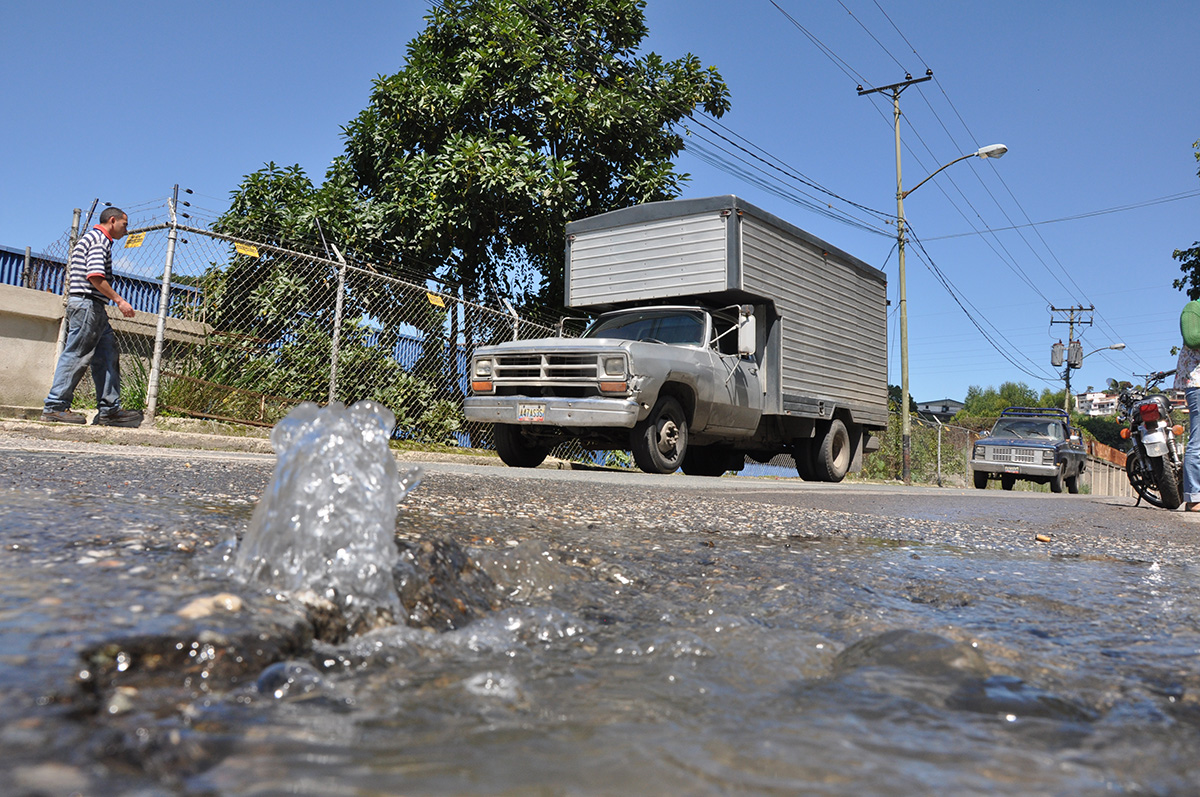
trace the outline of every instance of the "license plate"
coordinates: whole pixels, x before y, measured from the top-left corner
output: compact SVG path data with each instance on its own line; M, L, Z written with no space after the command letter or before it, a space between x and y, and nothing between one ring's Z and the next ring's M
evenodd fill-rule
M1007 474L1019 474L1020 472L1019 467L1013 466L1006 466L1003 471Z
M543 422L545 418L545 404L539 403L519 403L518 408L517 420L527 422Z

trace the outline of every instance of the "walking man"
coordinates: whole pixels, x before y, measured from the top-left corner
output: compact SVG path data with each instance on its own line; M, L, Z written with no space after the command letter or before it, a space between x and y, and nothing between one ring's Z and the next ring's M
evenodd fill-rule
M41 421L82 424L86 422L85 415L70 410L75 390L89 366L94 380L98 411L93 423L99 425L133 427L140 425L143 413L120 409L120 381L118 352L106 310L107 301L115 302L122 315L128 318L134 317L136 311L112 287L112 244L127 234L128 216L118 208L110 207L102 211L98 224L80 238L72 249L68 266L68 297L66 311L68 330L65 347L57 364L52 387L46 399Z

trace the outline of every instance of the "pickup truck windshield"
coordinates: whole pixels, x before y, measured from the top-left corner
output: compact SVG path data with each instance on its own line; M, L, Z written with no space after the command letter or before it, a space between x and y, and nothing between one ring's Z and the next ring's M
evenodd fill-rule
M1024 419L1005 419L997 422L993 429L992 436L1023 439L1037 439L1059 441L1064 439L1062 424L1056 421L1051 421Z
M655 341L669 344L702 345L705 325L703 313L683 311L659 311L629 312L599 319L582 336L586 338L606 338L639 341Z

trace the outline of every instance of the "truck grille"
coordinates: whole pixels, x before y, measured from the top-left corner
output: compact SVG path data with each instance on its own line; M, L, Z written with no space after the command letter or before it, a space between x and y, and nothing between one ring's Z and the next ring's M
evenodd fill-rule
M1033 464L1037 461L1035 457L1041 451L1037 449L1010 447L991 446L984 449L984 460L995 462L1007 462Z
M493 377L496 382L519 380L532 380L558 382L578 382L582 380L594 382L599 379L601 372L597 354L516 354L496 356Z

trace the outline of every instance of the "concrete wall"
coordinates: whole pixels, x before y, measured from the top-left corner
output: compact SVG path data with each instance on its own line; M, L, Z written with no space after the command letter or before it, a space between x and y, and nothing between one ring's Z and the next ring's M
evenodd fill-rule
M42 405L52 382L56 348L60 325L64 310L62 296L56 294L0 284L0 339L3 343L4 354L0 359L0 405L37 407Z
M41 407L50 388L55 364L55 353L61 321L64 313L63 297L57 294L0 284L0 342L4 348L0 360L0 405L18 407ZM112 328L120 335L136 336L141 341L134 347L148 359L152 351L158 318L152 313L138 312L133 319L125 319L115 307L110 305L107 310ZM166 341L195 344L204 342L210 330L206 324L168 317L165 332Z

